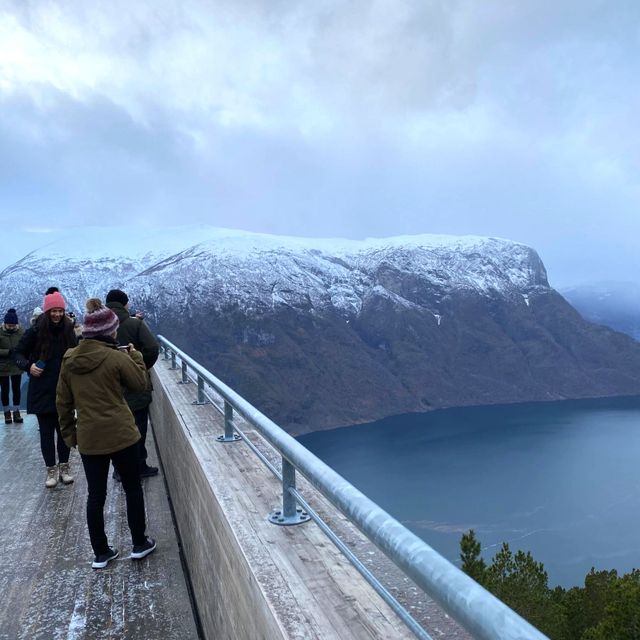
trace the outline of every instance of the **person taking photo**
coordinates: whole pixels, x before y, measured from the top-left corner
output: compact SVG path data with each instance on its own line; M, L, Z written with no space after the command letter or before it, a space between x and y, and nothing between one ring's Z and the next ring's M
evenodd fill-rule
M88 484L87 519L90 540L95 557L91 567L101 569L118 556L118 550L110 547L104 528L104 506L106 499L109 468L111 462L120 476L126 499L126 511L133 547L131 558L135 560L143 558L155 550L157 542L146 536L145 508L138 461L138 444L141 436L122 392L141 392L147 387L147 371L141 353L130 344L119 347L116 338L119 322L115 313L103 305L98 298L87 300L80 345L65 354L57 387L57 403L61 432L68 447L78 447Z

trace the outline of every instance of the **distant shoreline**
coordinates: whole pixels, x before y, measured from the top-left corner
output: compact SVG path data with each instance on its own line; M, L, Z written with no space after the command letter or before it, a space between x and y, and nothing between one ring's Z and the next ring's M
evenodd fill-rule
M534 406L547 405L552 406L575 402L586 403L598 403L604 400L621 401L627 400L632 401L637 399L640 407L640 395L628 395L623 395L592 396L580 398L570 398L519 402L521 401L509 402L491 403L476 405L457 405L435 408L424 411L410 412L388 415L374 419L363 419L356 422L335 426L319 427L299 432L293 430L287 432L297 439L316 432L325 432L381 424L406 417L414 417L422 415L429 415L441 412L449 412L459 410L470 410L503 407L524 406Z

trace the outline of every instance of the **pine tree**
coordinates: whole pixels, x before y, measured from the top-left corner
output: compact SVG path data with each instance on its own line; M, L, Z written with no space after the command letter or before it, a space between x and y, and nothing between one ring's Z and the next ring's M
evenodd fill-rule
M551 591L548 586L548 577L543 564L534 560L530 552L518 551L514 555L510 549L508 543L504 543L487 569L485 575L486 587L495 595L520 615L551 638L559 639L566 637L566 626L565 613L558 593Z
M566 590L561 587L549 588L547 574L542 563L535 561L530 552L518 551L514 554L507 543L503 543L490 565L486 565L480 554L481 546L473 530L469 530L460 541L462 569L525 619L553 640L640 640L640 569L635 569L619 578L616 571L595 571L593 567L585 579L585 586Z
M640 570L635 569L610 583L607 601L601 621L595 626L587 630L582 637L585 640L640 640Z
M463 534L460 543L460 550L461 548L460 558L462 562L462 570L477 582L483 586L484 582L486 569L486 563L481 557L481 544L476 538L474 530L470 529L467 533Z

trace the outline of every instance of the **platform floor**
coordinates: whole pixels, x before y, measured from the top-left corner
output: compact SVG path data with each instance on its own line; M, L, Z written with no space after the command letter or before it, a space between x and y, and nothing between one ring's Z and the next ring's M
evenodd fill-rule
M54 489L44 488L45 469L40 452L36 416L26 416L23 426L0 424L0 640L95 640L99 639L190 640L198 637L180 558L178 546L162 475L143 480L149 534L158 540L158 550L142 561L130 561L131 543L126 523L124 494L119 484L110 479L105 514L106 529L111 545L120 549L120 557L104 570L91 569L92 554L85 521L86 482L77 450L72 452L71 462L76 481L68 487L60 484ZM150 463L158 464L151 429L148 438Z

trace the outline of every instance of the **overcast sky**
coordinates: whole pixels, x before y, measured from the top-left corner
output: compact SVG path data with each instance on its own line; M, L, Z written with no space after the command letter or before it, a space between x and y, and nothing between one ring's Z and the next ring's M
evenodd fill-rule
M278 234L354 238L420 233L480 234L507 237L538 249L555 287L590 280L640 280L636 255L640 228L640 2L617 0L310 0L303 2L272 0L112 0L100 3L83 0L0 0L0 231L4 248L8 229L31 231L82 225L167 225L199 223ZM18 253L41 234L20 234L12 250Z

